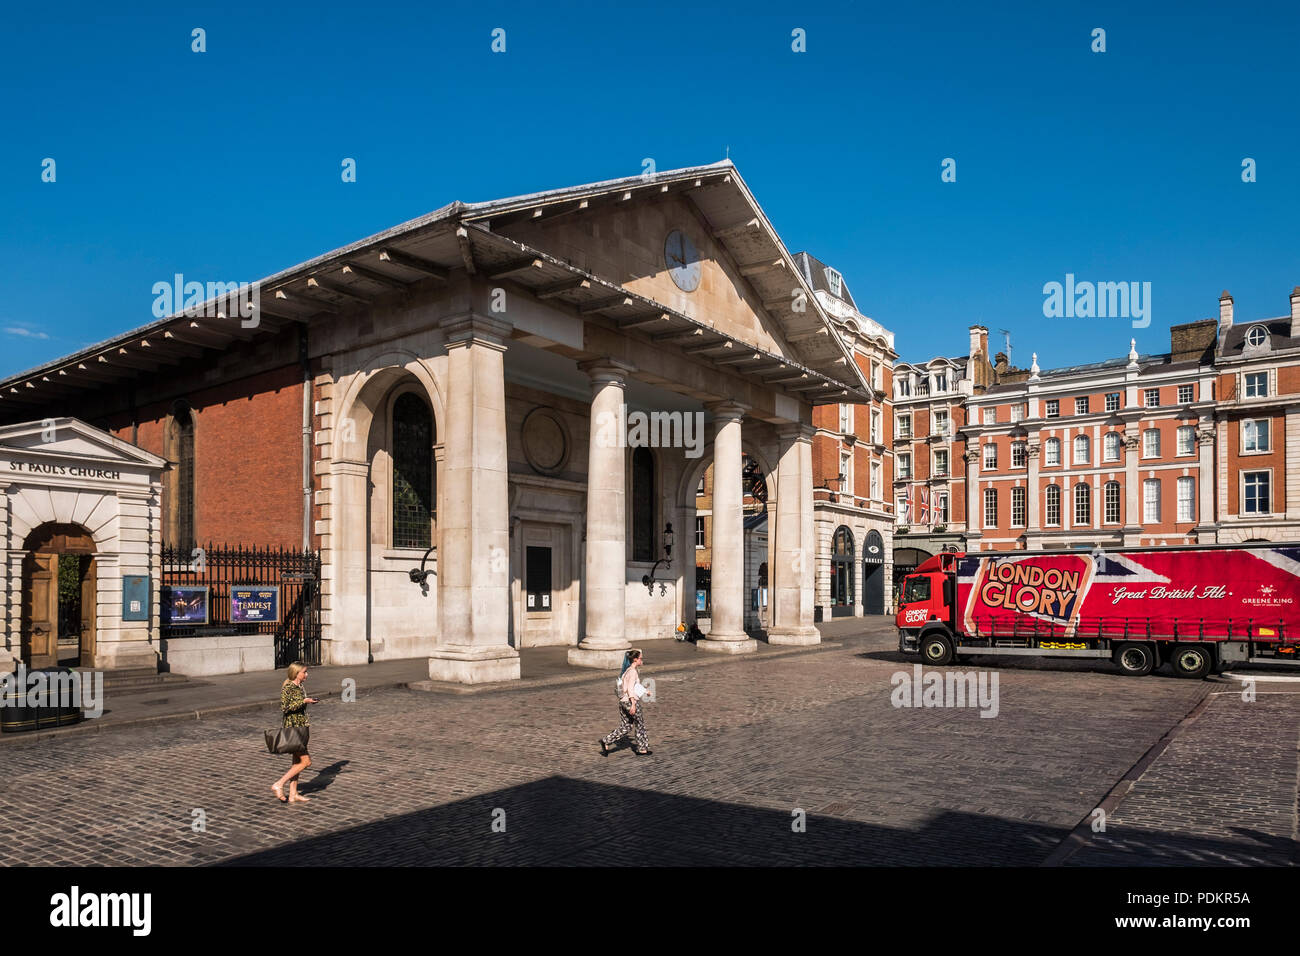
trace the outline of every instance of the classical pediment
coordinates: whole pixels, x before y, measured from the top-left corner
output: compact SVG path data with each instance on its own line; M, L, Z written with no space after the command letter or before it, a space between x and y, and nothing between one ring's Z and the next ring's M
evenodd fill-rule
M768 354L777 355L854 389L867 387L845 342L733 165L725 162L463 206L462 218L501 236L546 253ZM686 238L700 266L698 276L685 275L687 290L674 280L676 234ZM609 297L610 309L637 308Z
M127 466L160 469L166 466L166 460L143 450L106 432L74 418L58 418L22 423L0 427L0 455L7 459L43 457L54 461L93 463L97 466Z

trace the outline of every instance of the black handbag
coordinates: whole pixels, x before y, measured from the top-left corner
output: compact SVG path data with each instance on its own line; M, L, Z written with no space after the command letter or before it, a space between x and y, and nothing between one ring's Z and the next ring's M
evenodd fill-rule
M263 732L268 752L275 754L297 754L307 751L310 727L284 727Z

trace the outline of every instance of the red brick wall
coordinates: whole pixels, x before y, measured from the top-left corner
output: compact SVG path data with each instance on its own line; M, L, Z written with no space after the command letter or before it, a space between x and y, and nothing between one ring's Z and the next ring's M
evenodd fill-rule
M198 390L185 396L193 409L195 425L195 533L199 543L302 547L302 371L294 365L211 388ZM137 445L156 454L164 455L164 428L173 403L165 402L139 408ZM117 420L113 433L130 442L132 427ZM163 511L165 516L169 505L164 494Z

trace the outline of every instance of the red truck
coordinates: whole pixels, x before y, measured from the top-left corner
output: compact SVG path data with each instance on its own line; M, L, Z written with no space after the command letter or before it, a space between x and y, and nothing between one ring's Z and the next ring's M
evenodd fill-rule
M1125 675L1143 676L1167 661L1176 675L1196 679L1235 663L1300 663L1300 546L1232 545L1092 551L1028 551L979 554L944 552L928 559L904 580L896 617L900 652L919 653L925 662L939 666L974 655L1045 656L1111 659Z

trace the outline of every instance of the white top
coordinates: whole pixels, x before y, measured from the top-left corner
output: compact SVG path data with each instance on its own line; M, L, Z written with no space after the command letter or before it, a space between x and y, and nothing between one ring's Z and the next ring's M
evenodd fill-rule
M621 680L622 696L634 700L638 700L645 696L648 692L647 688L640 682L637 668L634 666L625 671Z

